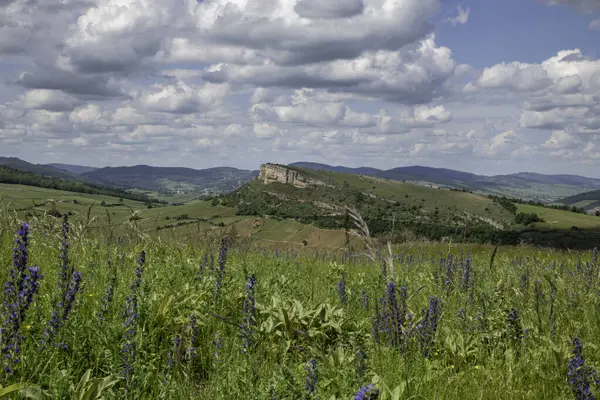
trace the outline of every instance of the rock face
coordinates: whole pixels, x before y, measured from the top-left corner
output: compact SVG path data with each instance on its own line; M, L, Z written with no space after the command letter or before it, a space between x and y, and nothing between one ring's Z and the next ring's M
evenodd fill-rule
M311 185L324 185L323 182L306 177L297 171L281 165L267 163L260 166L259 180L265 184L269 184L275 182L292 185L298 188L305 188Z

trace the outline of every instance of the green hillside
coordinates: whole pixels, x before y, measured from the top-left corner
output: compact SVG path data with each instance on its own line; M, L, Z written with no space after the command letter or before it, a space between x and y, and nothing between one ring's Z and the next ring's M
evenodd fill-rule
M66 178L46 176L35 173L19 170L0 165L0 183L25 185L51 189L90 194L126 198L132 200L148 202L156 202L156 199L152 200L143 194L135 193L104 185L78 181Z
M277 182L266 185L257 179L235 192L225 196L221 200L224 205L238 208L238 214L259 216L268 215L279 218L295 220L322 228L343 229L347 226L345 206L352 207L359 211L368 225L371 233L376 236L404 236L408 232L434 240L446 238L459 238L478 241L501 240L506 235L511 235L511 226L515 223L513 213L487 197L466 192L437 189L385 179L334 172L309 170L293 168L305 177L324 183L302 188Z
M600 217L592 215L571 212L544 207L540 207L532 205L522 204L517 204L518 212L529 213L535 213L541 217L544 221L535 224L537 228L544 229L570 229L573 227L584 229L596 229L600 230Z
M43 215L53 214L57 216L56 223L60 221L59 216L67 214L73 224L87 225L89 231L104 235L112 228L115 234L121 234L133 229L140 233L163 238L183 238L187 236L202 237L208 232L232 229L241 237L259 242L266 246L280 246L285 245L330 248L339 248L345 244L345 231L320 229L314 226L292 221L261 217L239 216L236 208L215 205L207 201L194 201L181 205L154 204L149 209L147 203L114 197L65 191L22 185L0 184L0 214L4 211L16 212L19 218L31 220L36 217L42 219Z
M295 169L305 178L318 183L302 188L278 182L265 184L257 178L236 191L209 201L192 200L180 205L159 204L99 194L82 193L23 185L0 184L0 205L3 210L16 211L21 218L34 218L49 214L58 217L68 214L71 220L99 233L134 231L161 238L200 237L212 231L233 230L237 236L274 246L285 245L336 248L347 246L347 229L355 230L347 211L347 207L358 209L369 228L370 234L378 240L391 240L396 243L419 240L506 244L530 243L556 247L585 248L600 241L600 218L594 216L527 204L514 204L506 199L494 198L462 191L432 188L393 180L335 172ZM534 215L538 222L516 223ZM358 244L359 240L351 235L352 243Z
M591 210L600 207L600 190L596 190L583 193L568 197L562 198L559 202L563 204L572 205L579 207L582 207L587 210Z

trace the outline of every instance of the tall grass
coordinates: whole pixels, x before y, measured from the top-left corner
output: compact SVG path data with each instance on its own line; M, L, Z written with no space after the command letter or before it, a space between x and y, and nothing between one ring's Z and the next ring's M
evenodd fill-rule
M379 250L372 247L372 257L250 248L229 237L184 242L175 237L166 242L131 235L126 237L93 234L75 223L66 233L61 221L50 217L31 222L27 267L37 266L43 276L20 327L20 361L1 373L0 382L4 388L20 383L9 396L38 398L117 399L235 399L466 398L489 399L543 398L590 398L597 390L593 366L600 365L600 285L597 253L568 253L530 248L498 248L485 247L418 246ZM10 282L18 220L5 214L0 220L0 281ZM61 320L50 341L47 332L57 311Z

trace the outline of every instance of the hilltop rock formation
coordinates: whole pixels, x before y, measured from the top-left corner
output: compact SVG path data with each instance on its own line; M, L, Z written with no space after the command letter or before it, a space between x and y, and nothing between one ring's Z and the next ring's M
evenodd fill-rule
M266 184L277 182L291 185L298 188L305 188L312 185L326 185L322 182L305 176L299 172L286 166L268 163L261 165L259 176L259 180Z

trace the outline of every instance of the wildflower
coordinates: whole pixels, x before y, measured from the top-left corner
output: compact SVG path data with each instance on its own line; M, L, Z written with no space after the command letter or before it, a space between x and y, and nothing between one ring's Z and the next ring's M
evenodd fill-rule
M71 281L68 286L64 298L59 301L44 332L44 338L41 342L42 345L48 343L56 337L59 331L60 327L64 325L67 321L71 312L76 295L79 292L82 278L81 274L77 271L75 271L72 276ZM56 347L58 343L54 342L54 347Z
M216 293L216 297L219 297L223 285L225 273L225 269L228 249L228 245L226 240L222 238L218 253L218 262L217 260L218 268L216 271L216 281L215 285Z
M201 280L206 270L208 270L209 267L208 254L205 254L202 262L200 265L199 270L197 274L196 280Z
M387 319L389 324L388 329L388 336L390 344L399 345L398 341L401 335L402 329L403 316L400 315L400 309L397 301L395 284L393 282L389 282L386 287L387 303L388 308L387 313Z
M246 298L244 299L243 310L242 328L243 344L243 353L246 354L252 345L253 328L256 324L255 312L255 294L256 278L253 273L248 279L245 290L246 294Z
M597 385L599 384L597 376L597 372L594 368L585 365L585 360L582 353L583 347L581 342L578 338L574 338L572 344L573 342L574 347L571 352L572 356L567 367L567 376L571 391L575 396L576 400L594 400L595 397L590 388L593 379Z
M365 310L368 310L369 308L369 298L365 290L362 290L362 294L361 292L362 298L362 305Z
M177 361L182 341L180 337L176 335L173 339L173 345L174 349L168 353L168 355L167 368L170 369L176 361Z
M145 251L141 251L137 261L137 266L134 272L135 277L130 286L131 294L125 299L123 315L125 321L123 322L126 329L125 336L125 343L122 350L124 363L123 374L128 382L129 387L132 385L132 379L134 372L134 364L136 355L137 347L135 339L137 332L138 302L138 291L141 284L141 280L145 262Z
M417 327L419 334L419 339L421 344L421 348L425 356L428 357L430 348L432 345L437 330L437 326L439 318L439 299L435 297L430 297L429 303L429 307L422 322Z
M369 384L369 385L363 387L354 395L353 399L356 400L375 400L379 398L379 389L375 388L373 384Z
M99 320L101 327L104 321L104 318L108 312L114 295L115 285L116 278L112 276L108 283L106 288L104 297L100 301L100 308L96 314Z
M342 273L341 278L338 284L338 292L341 304L345 305L347 301L346 284L346 280L345 273Z
M35 266L27 267L29 238L29 226L26 222L19 226L13 252L13 264L9 272L9 279L6 283L3 293L2 314L2 324L0 328L0 349L4 366L4 371L8 374L12 374L16 365L20 362L21 345L25 338L21 331L21 326L25 320L27 312L33 300L39 289L39 283L43 276Z
M69 247L68 236L70 228L67 215L65 215L62 225L62 240L60 248L59 259L58 284L57 282L58 292L59 298L63 298L69 283Z
M309 360L305 368L306 372L305 383L305 389L308 397L312 397L317 389L318 372L317 367L317 360L313 358L313 359Z
M521 340L523 337L523 331L521 325L521 321L518 309L512 308L508 314L508 332L509 336L514 340Z
M220 356L220 351L222 348L223 344L223 340L219 332L215 333L215 338L212 342L213 346L215 347L214 356L215 360L217 363L221 361Z
M196 317L193 315L191 315L188 324L188 328L190 332L190 347L186 351L185 359L190 360L197 357L197 353L196 349L198 344L199 336L199 332Z
M471 262L470 258L468 256L465 262L463 276L463 287L465 290L469 288L470 282Z
M365 351L361 348L356 353L356 361L357 359L356 365L357 375L359 378L364 376L366 372L367 366L367 355Z
M388 276L387 265L385 259L382 259L381 273L381 277L382 283L384 283L388 281Z

